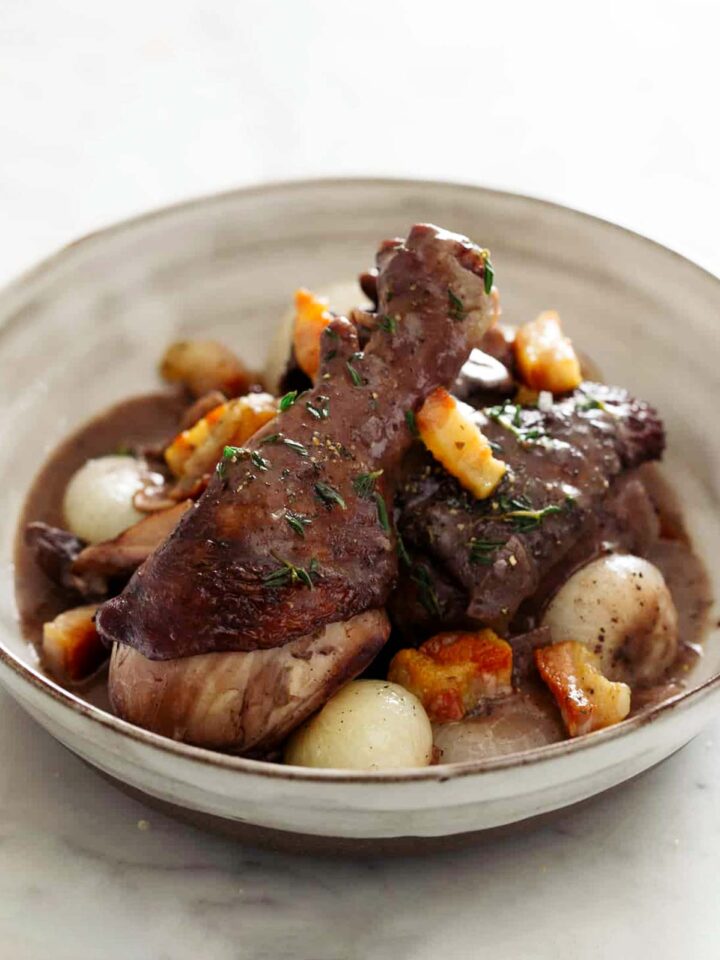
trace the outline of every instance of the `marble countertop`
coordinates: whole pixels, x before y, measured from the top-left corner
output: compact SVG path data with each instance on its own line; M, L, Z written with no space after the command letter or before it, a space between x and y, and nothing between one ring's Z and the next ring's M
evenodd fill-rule
M464 852L407 860L338 861L282 855L248 849L178 824L125 797L34 725L5 694L0 695L0 808L0 955L17 960L128 960L245 960L385 960L434 960L438 957L500 957L504 960L569 957L585 960L638 956L716 960L720 930L716 899L720 834L717 807L720 790L720 723L652 772L547 824L483 843Z
M324 0L257 2L178 0L116 6L84 0L70 4L20 0L5 5L0 30L0 114L4 133L0 162L0 279L5 280L66 241L115 219L189 196L267 179L338 173L453 178L545 196L632 226L720 272L719 196L720 136L714 119L720 74L716 48L720 13L714 2L609 2L594 9L573 2L423 5L415 0L368 0L361 7ZM412 860L331 861L258 852L180 825L123 796L41 730L0 692L0 955L19 960L176 960L195 959L320 960L497 956L507 960L645 955L713 960L718 956L717 865L720 858L720 721L660 768L551 822L457 853Z

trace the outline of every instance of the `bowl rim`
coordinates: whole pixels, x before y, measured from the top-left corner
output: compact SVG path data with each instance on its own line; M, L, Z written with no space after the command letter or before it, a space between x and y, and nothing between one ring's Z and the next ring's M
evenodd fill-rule
M696 687L682 692L606 729L521 752L483 760L441 764L428 767L377 771L307 768L240 757L176 741L136 726L84 700L76 693L25 663L7 647L0 636L0 664L24 683L52 699L60 706L118 735L185 760L229 771L288 781L345 784L363 784L437 782L540 764L624 737L641 728L678 710L693 706L720 689L720 671ZM149 223L200 207L224 203L234 198L342 186L366 187L391 186L427 188L483 194L530 206L539 206L561 211L565 215L611 228L682 262L720 291L720 277L669 247L628 228L590 213L536 196L450 180L394 177L318 177L269 181L203 195L167 205L115 222L83 235L42 259L0 287L0 301L9 297L74 255L78 249L132 231ZM12 316L0 320L0 333Z

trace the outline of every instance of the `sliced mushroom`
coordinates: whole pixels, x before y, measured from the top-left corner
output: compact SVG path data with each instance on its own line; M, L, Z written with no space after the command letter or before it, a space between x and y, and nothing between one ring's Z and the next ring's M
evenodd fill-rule
M110 577L121 576L128 576L170 535L182 516L192 505L192 500L186 500L168 509L150 514L112 540L86 547L78 554L71 567L72 575L83 577L90 575Z
M104 576L89 571L83 575L74 569L74 562L86 546L86 542L68 531L40 522L34 522L27 525L24 536L27 545L33 553L38 566L53 583L77 597L88 599L98 599L106 594L107 586Z

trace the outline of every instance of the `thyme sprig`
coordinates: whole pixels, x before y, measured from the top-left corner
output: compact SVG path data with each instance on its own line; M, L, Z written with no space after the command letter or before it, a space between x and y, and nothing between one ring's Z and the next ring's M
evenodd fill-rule
M546 517L561 513L564 508L556 504L551 504L539 509L535 509L529 499L523 495L515 497L509 497L500 495L496 502L500 512L492 515L492 519L498 520L511 524L516 531L526 533L536 530L542 523Z
M525 495L514 496L500 495L493 502L494 509L485 516L487 520L509 524L516 533L529 533L538 529L547 517L561 513L564 508L572 509L575 500L571 497L566 497L565 505L550 504L542 508L535 509L529 499ZM494 561L497 550L506 544L507 540L473 537L468 542L469 551L468 558L471 565L491 566Z
M300 583L312 590L314 586L312 576L320 577L318 561L313 556L307 568L298 566L279 556L274 552L270 553L280 565L277 569L262 578L264 585L271 587L277 587Z
M522 406L506 399L502 404L483 409L488 418L513 434L519 442L523 443L535 441L547 435L545 430L541 426L523 427L521 414Z
M375 482L383 473L382 469L376 471L358 474L352 481L353 487L358 496L366 499L372 496L375 491Z

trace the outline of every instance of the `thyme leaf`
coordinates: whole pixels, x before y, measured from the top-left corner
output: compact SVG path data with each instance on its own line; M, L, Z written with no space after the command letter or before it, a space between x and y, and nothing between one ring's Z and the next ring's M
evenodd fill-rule
M488 566L493 563L495 551L501 546L505 544L503 540L485 540L476 538L472 538L469 543L470 548L469 553L469 563Z
M483 279L484 281L484 292L489 295L491 292L494 280L494 274L495 276L494 268L490 260L489 251L483 251L484 269Z
M261 455L258 451L252 451L250 454L250 459L254 466L262 472L266 472L269 468L271 464L269 460Z
M232 457L238 458L246 453L245 449L241 447L233 446L226 445L223 450L223 459L227 460L234 458Z
M283 438L282 441L286 446L295 452L300 456L305 458L309 456L307 448L300 442L287 438Z
M314 587L311 574L313 569L307 570L303 567L296 567L295 570L297 580L305 584L311 591Z
M330 509L335 503L343 510L347 510L345 501L339 492L329 484L319 481L314 486L316 496Z
M380 525L386 533L390 533L390 526L386 503L382 495L376 491L373 495L376 503L378 519Z
M346 365L352 382L355 387L361 387L364 383L363 377L361 375L348 359Z
M382 469L372 472L358 474L352 481L353 487L358 496L366 499L373 495L375 488L375 481L383 474L383 470Z
M296 401L298 394L298 390L294 390L285 394L279 401L279 411L283 412L290 408Z
M397 321L395 317L385 314L380 317L378 324L385 332L393 334L397 331Z
M438 616L442 613L440 603L432 582L428 568L425 564L416 564L412 569L410 576L412 581L415 583L418 589L418 598L425 609L432 616Z
M463 302L449 287L448 289L449 311L450 318L456 321L462 321L465 317L465 310Z
M284 516L287 523L295 533L304 538L305 536L305 527L311 524L312 520L308 517L290 510L286 510Z
M236 462L241 459L249 458L255 467L265 473L271 465L269 460L265 458L257 451L250 451L245 448L241 447L226 445L223 450L223 455L221 460L216 467L216 471L220 477L224 477L226 473L226 467L228 461Z
M397 536L397 551L400 559L403 564L408 567L412 567L412 562L402 537L398 531Z
M576 409L580 411L586 411L594 409L599 409L606 412L608 408L605 402L595 396L588 390L582 386L581 386L578 391L585 396L585 400L576 404Z
M407 410L405 413L405 420L408 428L410 432L413 437L419 437L419 431L417 426L415 414L413 410Z
M301 443L290 438L285 437L281 432L267 436L260 441L260 445L271 444L283 444L298 454L303 457L309 457L308 449Z
M273 587L284 585L289 581L291 574L291 565L281 567L269 574L263 577L262 581L266 586Z
M329 397L325 395L319 395L315 404L308 400L305 404L307 410L314 418L320 420L329 418Z
M522 443L534 441L546 436L546 431L539 425L523 427L521 414L522 406L507 400L499 405L485 408L483 412L491 420L497 423L515 436L518 441Z

